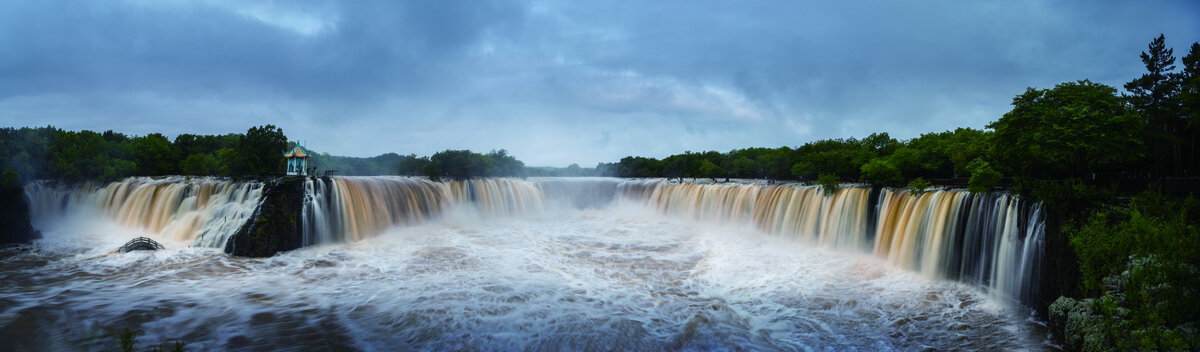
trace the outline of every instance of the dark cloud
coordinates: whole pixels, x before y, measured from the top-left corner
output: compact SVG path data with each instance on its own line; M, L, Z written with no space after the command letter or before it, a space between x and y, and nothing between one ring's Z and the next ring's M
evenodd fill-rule
M684 151L801 144L814 139L860 136L881 130L903 138L962 126L979 128L1006 112L1010 98L1028 86L1043 87L1083 78L1117 86L1141 73L1137 55L1154 36L1164 32L1179 57L1200 31L1200 5L1186 1L1141 3L1012 1L980 2L867 2L824 4L755 1L731 2L658 1L641 4L624 3L441 1L270 1L141 1L101 2L10 1L0 6L0 123L7 126L52 125L70 129L114 129L130 133L223 133L243 131L251 125L273 123L319 150L360 157L387 152L427 154L445 148L507 149L532 165L594 164L632 154L659 156Z

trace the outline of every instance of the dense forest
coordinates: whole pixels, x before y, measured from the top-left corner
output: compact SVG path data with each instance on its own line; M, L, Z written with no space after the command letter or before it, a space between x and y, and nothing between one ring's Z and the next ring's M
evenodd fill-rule
M87 180L106 182L117 180L130 176L201 175L239 176L276 174L285 167L281 152L288 147L287 139L280 128L270 125L251 128L244 134L210 135L180 134L173 141L158 133L132 137L118 132L66 131L52 127L32 128L0 128L0 150L7 151L0 156L0 169L3 174L3 183L9 185L27 182L38 179L60 179L72 182Z
M457 179L482 176L517 177L526 177L526 165L508 153L505 149L491 151L485 155L466 150L447 150L439 152L427 157L418 157L414 155L403 156L397 167L398 173L407 176L423 175L435 180L446 178Z

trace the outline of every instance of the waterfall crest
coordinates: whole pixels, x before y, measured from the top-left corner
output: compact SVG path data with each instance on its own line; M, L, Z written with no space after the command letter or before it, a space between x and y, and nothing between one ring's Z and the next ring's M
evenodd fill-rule
M704 221L751 224L767 233L787 237L816 246L872 254L893 265L932 276L974 284L1027 303L1036 293L1045 233L1041 207L1002 192L972 193L961 190L939 190L915 194L905 190L878 190L850 187L827 192L816 186L729 183L713 184L670 183L663 180L564 179L479 179L439 182L407 177L306 177L302 221L304 245L357 241L380 233L394 226L419 224L440 216L451 208L468 208L484 217L513 216L539 213L550 207L600 208L617 199L642 203L664 214ZM197 246L218 248L250 218L262 197L263 184L211 178L132 178L104 185L85 183L68 187L45 181L25 186L35 224L69 212L89 212L172 240L191 241Z
M485 216L500 216L521 215L543 210L543 197L540 187L528 181L513 179L478 179L443 182L434 182L419 178L397 177L332 177L328 178L309 178L305 187L306 197L302 215L305 245L358 240L375 235L393 226L420 224L441 214L451 207L471 207Z
M784 185L768 186L741 184L692 184L650 180L622 182L619 193L630 199L643 202L665 214L725 223L750 223L766 233L791 237L814 245L873 254L894 265L937 277L971 283L1011 298L1029 302L1035 298L1044 240L1044 221L1040 205L1024 202L1006 193L971 193L964 190L940 190L914 194L906 190L883 190L875 197L868 188L841 188L829 194L816 186Z
M192 242L201 247L221 247L230 235L252 215L261 197L262 185L256 182L239 182L213 178L183 178L179 177L157 178L135 177L103 185L90 182L69 186L51 182L35 182L25 186L25 191L31 202L31 216L36 226L43 227L56 218L71 213L89 214L104 217L131 228L140 229L167 239Z

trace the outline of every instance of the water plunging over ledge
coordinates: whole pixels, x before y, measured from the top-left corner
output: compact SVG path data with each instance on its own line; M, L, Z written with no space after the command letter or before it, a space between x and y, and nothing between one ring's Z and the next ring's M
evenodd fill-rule
M145 332L139 341L183 339L190 349L262 349L301 344L365 349L580 349L797 349L801 348L868 349L1038 349L1045 341L1025 310L1006 302L1035 292L1042 233L1040 208L1002 193L972 194L962 191L907 192L846 187L828 196L816 188L796 185L682 184L653 180L587 179L489 179L440 183L401 177L308 178L303 213L304 237L311 247L265 259L233 258L208 248L220 248L219 231L248 218L260 196L262 184L214 179L131 179L108 185L29 185L36 223L47 233L36 249L7 249L0 253L0 335L20 345L102 350L112 340L106 329L130 328ZM115 255L109 253L136 233L167 240L167 251Z

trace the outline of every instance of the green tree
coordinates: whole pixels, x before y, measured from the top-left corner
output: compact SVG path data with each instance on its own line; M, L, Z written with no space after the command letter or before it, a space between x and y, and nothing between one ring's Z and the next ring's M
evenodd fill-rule
M902 184L903 178L900 169L887 160L880 158L874 158L862 166L861 171L862 179L868 181L875 186L896 186Z
M103 182L115 181L128 176L136 171L136 166L133 162L113 156L124 154L125 145L120 142L110 142L106 140L105 135L90 131L75 132L56 130L53 135L47 152L48 166L51 176L58 177L72 182L93 179Z
M422 169L423 173L432 179L436 180L445 177L457 179L463 179L476 176L483 176L487 175L487 171L492 167L490 159L486 159L481 155L472 152L468 150L446 150L434 154Z
M1180 89L1178 95L1181 106L1182 115L1185 120L1183 128L1183 136L1182 141L1186 147L1183 157L1185 172L1192 174L1200 169L1200 43L1193 43L1190 48L1189 53L1181 59L1183 66L1182 71L1179 75Z
M1030 88L1013 99L1013 109L987 127L994 129L993 153L1004 169L1023 177L1055 177L1072 176L1082 178L1096 172L1116 171L1117 167L1138 159L1144 152L1140 137L1143 123L1117 95L1115 88L1083 80L1075 82L1061 83L1052 89L1042 90Z
M145 136L133 138L129 142L129 149L134 161L137 166L137 175L154 176L171 174L175 172L178 159L170 141L164 135L157 133L153 133Z
M719 166L711 161L707 160L703 160L701 164L699 172L701 176L707 178L711 178L714 182L718 177L722 177L725 175L725 171Z
M24 184L39 178L50 177L46 168L47 153L50 141L58 131L52 127L34 128L0 128L0 150L7 151L0 154L0 170L11 170L18 176L14 184Z
M1176 59L1173 55L1173 50L1165 46L1165 36L1161 35L1148 44L1148 52L1142 52L1140 57L1147 70L1142 76L1125 84L1124 87L1129 93L1126 97L1133 106L1144 115L1151 127L1149 136L1152 141L1154 168L1157 173L1164 173L1169 165L1174 165L1174 171L1178 174L1182 168L1179 141L1184 122L1179 116L1179 103L1175 95L1180 86L1178 76L1170 72L1175 69L1174 63Z
M486 156L491 160L493 170L489 171L489 175L494 176L523 177L525 172L525 167L524 163L512 156L504 149L490 151ZM579 165L574 165L578 170Z
M1077 257L1084 288L1102 296L1095 301L1102 319L1096 322L1105 343L1121 350L1189 350L1200 346L1200 333L1188 326L1195 326L1200 315L1200 276L1195 275L1200 265L1200 202L1196 198L1172 199L1158 193L1146 192L1134 197L1127 206L1098 209L1081 221L1072 221L1062 229Z
M0 187L11 187L19 185L19 174L11 169L4 169L3 172L0 172Z
M220 170L218 159L213 154L207 153L198 153L196 154L191 154L180 163L180 167L184 175L202 175L206 176L219 174Z
M733 160L731 173L736 177L743 178L757 178L759 175L759 165L753 160L744 156Z
M876 147L887 147L888 144L881 144L877 141L865 144L852 138L845 140L840 139L820 140L802 145L795 152L790 154L794 155L784 172L802 178L810 179L821 174L831 174L841 178L860 179L861 167L874 157ZM873 135L878 140L887 140L886 135ZM768 165L769 170L775 168Z
M406 176L412 176L421 175L423 167L429 162L429 157L418 157L414 154L403 156L398 165L398 174Z
M663 162L662 176L669 178L681 178L687 176L687 161L683 155L673 155L664 159Z
M622 177L664 177L662 162L653 158L627 156L619 161L617 165L618 169L618 175Z
M987 192L992 190L1002 177L1001 173L992 168L988 162L980 158L975 158L967 167L971 175L968 184L968 191L973 192Z
M218 161L220 174L224 176L233 176L241 174L238 165L241 159L238 152L235 148L222 148L215 153Z
M839 185L839 180L836 175L828 174L821 174L817 179L817 185L821 187L825 194L832 194L838 189Z
M236 149L236 160L231 170L234 175L266 175L282 173L285 167L285 160L282 155L288 146L288 140L281 129L269 124L263 126L251 127L241 139Z
M924 193L930 186L931 188L931 183L923 178L919 177L918 178L911 180L906 187L911 193L915 194L919 194Z

